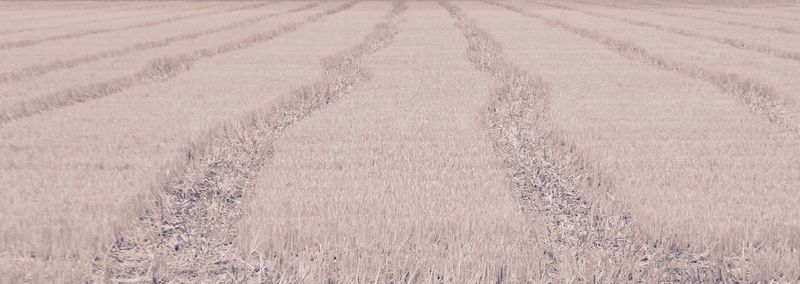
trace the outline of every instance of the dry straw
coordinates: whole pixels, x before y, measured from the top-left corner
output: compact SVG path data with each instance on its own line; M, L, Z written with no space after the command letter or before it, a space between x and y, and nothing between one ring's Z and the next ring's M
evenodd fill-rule
M543 248L550 263L545 276L553 281L616 282L636 280L641 281L740 281L748 276L737 273L744 264L737 259L709 260L707 251L697 252L670 239L657 239L648 235L634 223L631 214L613 199L613 183L582 153L571 144L550 121L548 101L551 88L541 79L527 74L503 59L500 44L478 26L459 8L449 3L441 2L458 21L458 25L469 41L469 58L478 69L493 75L500 85L494 92L493 100L488 110L490 136L494 140L496 150L511 171L514 191L518 196L525 212L545 226L538 231L542 237L537 245ZM511 6L504 6L523 13L521 9Z
M128 30L129 29L150 27L162 24L193 18L242 10L262 7L271 4L268 2L239 7L188 15L171 17L154 21L129 25L121 27L109 28L103 28L51 36L43 38L18 41L4 43L0 43L0 50L4 50L14 48L26 47L50 41L69 39L77 38L85 36L94 35L111 32Z
M600 43L604 45L611 50L625 57L651 65L663 70L674 71L692 78L703 80L712 84L725 93L734 96L747 106L750 110L772 122L782 126L792 131L800 131L800 116L789 108L779 97L771 87L765 84L744 78L736 74L729 74L708 70L702 67L668 60L650 52L645 49L630 42L618 39L608 35L589 29L573 25L557 19L543 16L505 3L486 1L486 2L518 13L525 16L541 20L546 24L552 27L565 30Z
M241 212L240 201L253 186L252 182L265 160L271 156L271 144L284 129L336 100L369 77L361 65L361 58L388 45L397 33L397 22L405 7L405 2L396 2L394 8L387 14L385 22L376 25L371 33L360 43L348 50L322 60L323 75L320 81L298 89L267 108L253 112L237 122L220 126L188 150L186 165L171 177L154 207L148 210L138 223L119 238L108 254L95 263L96 275L107 280L123 281L240 282L255 279L279 279L279 275L266 275L256 251L242 251L238 248L237 223ZM358 1L348 3L308 18L315 20L351 7Z
M172 36L157 40L148 41L134 44L129 46L117 49L92 53L72 58L56 60L51 62L29 66L17 71L0 74L0 84L10 82L36 77L55 71L73 68L85 64L109 58L124 56L129 54L146 50L164 47L174 43L195 39L208 35L247 27L280 15L297 12L313 8L321 4L317 2L308 4L304 6L285 11L269 13L265 15L253 17L230 24L199 31Z
M225 43L215 47L192 51L179 55L151 60L138 73L127 76L116 78L106 82L74 87L47 95L43 97L20 102L0 109L0 124L6 123L13 120L38 114L47 111L83 102L117 93L125 89L139 85L166 80L180 73L187 71L197 62L204 59L231 52L269 41L275 38L297 30L306 25L317 21L327 15L338 12L334 9L312 15L300 21L284 24L270 31L252 34L242 39L232 42ZM317 5L309 5L286 12L295 12L312 8Z

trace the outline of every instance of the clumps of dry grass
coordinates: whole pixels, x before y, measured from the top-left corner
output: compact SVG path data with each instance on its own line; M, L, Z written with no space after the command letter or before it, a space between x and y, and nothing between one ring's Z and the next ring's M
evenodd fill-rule
M19 28L10 30L0 31L0 35L12 34L57 28L62 28L85 24L96 23L107 20L111 21L137 17L142 17L138 14L131 14L123 16L100 20L96 19L90 19L90 20L67 23L61 23L53 25L38 27ZM140 10L145 10L155 8L167 7L170 4L160 4L156 5L125 9L125 11L131 11L136 12ZM214 5L205 5L207 6L192 7L182 11L188 11L211 7ZM149 14L150 16L176 12L168 10ZM119 4L111 4L115 6Z
M240 203L242 198L253 186L256 174L271 154L271 144L283 129L304 118L347 93L368 77L360 62L361 58L389 44L397 32L396 21L405 8L404 2L397 2L385 23L378 24L363 41L349 50L323 60L323 76L321 80L297 90L265 109L251 113L239 121L221 126L187 150L185 166L177 170L165 185L154 207L146 211L136 224L118 237L108 254L95 260L95 278L107 280L170 282L226 282L265 281L264 269L256 252L243 252L238 248L237 223L241 212ZM356 2L351 2L318 15L330 14L352 7ZM322 16L313 16L308 20L317 20Z
M771 31L794 35L800 35L800 32L799 32L787 27L769 27L748 23L730 20L720 20L708 17L694 16L685 15L681 14L664 11L647 10L651 12L669 16L689 18L703 20L717 23L721 24L738 26L750 28L767 31Z
M692 78L704 80L719 88L722 92L732 95L741 101L753 112L765 118L770 122L775 123L795 132L800 131L800 115L790 109L775 91L768 85L749 79L743 78L736 74L729 74L708 70L698 66L670 61L649 52L645 49L634 44L593 30L569 24L560 20L539 15L508 4L488 1L485 2L505 8L525 16L541 20L546 24L552 27L565 30L600 43L615 52L625 57L651 65L663 70L678 72Z
M753 16L761 18L772 19L781 19L795 21L800 20L800 18L790 17L786 17L774 15L751 14L750 14L719 9L709 9L712 11L725 14L741 16ZM709 10L708 7L699 7L704 10Z
M108 58L118 57L141 51L168 46L173 43L199 38L206 35L238 29L253 25L279 15L297 12L313 8L319 6L321 2L315 2L296 8L291 9L286 11L271 13L264 15L250 18L230 24L200 31L172 36L163 39L150 41L134 44L130 46L118 49L93 53L65 60L57 60L52 62L30 66L17 71L0 74L0 84L10 82L26 79L43 75L52 72L60 70L69 69L80 65L97 61Z
M357 2L350 2L347 4L334 7L307 17L303 20L282 25L270 31L252 34L245 38L232 42L225 43L213 48L202 49L175 56L155 59L146 64L143 69L135 74L118 78L105 82L75 87L30 100L24 101L5 107L0 108L0 124L6 123L13 120L38 114L50 110L67 106L117 93L125 89L138 85L162 81L190 69L193 64L200 60L238 50L269 41L275 38L297 30L308 24L318 21L324 17L351 7Z
M129 30L129 29L150 27L158 25L198 17L219 14L248 9L256 9L270 4L273 2L266 2L239 7L188 15L171 17L154 21L133 24L121 27L109 28L103 28L64 34L51 36L43 38L24 40L4 43L0 44L0 50L2 50L31 46L45 42L59 40L77 38L85 36L94 35L111 32Z
M668 240L652 239L632 222L632 216L620 205L613 201L613 184L603 177L601 170L594 168L586 157L563 137L550 121L548 109L549 86L539 78L530 76L502 58L501 47L491 36L481 29L456 6L441 2L456 19L469 43L468 57L477 68L493 75L501 85L494 91L494 96L487 113L489 134L495 143L496 151L510 170L514 190L521 202L524 211L546 227L538 230L542 241L538 245L542 246L549 259L546 277L558 282L579 281L583 282L660 281L741 281L729 272L730 267L713 265L707 258L706 252L691 252L688 248Z
M593 11L582 10L562 5L535 1L530 1L540 5L578 12L588 15L616 20L634 25L645 27L665 32L676 34L683 36L707 40L730 46L739 49L752 51L784 59L800 61L800 53L792 51L783 50L764 45L744 41L736 39L721 37L713 35L701 33L689 30L666 26L660 24L643 21L629 19L605 14Z

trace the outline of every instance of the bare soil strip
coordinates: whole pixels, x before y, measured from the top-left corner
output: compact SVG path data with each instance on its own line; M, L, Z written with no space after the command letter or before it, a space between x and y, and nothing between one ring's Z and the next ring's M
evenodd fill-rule
M503 58L500 44L478 26L459 8L449 3L441 2L451 13L469 41L469 58L477 68L494 76L502 85L494 91L494 98L488 110L490 121L489 132L495 143L496 150L512 173L514 191L518 193L526 213L546 224L548 228L539 231L550 242L544 242L550 263L546 272L551 279L557 279L560 269L573 265L592 271L594 279L572 279L578 281L613 282L649 279L653 281L699 281L710 276L709 264L699 255L693 255L684 249L649 240L630 220L629 213L607 215L593 208L584 196L600 187L610 187L609 183L590 169L575 148L559 134L550 121L548 111L550 87L540 78L529 75Z
M150 27L172 22L193 18L217 14L227 13L240 10L253 9L269 5L273 2L267 2L238 7L231 8L188 15L172 17L143 23L139 23L120 27L110 28L102 28L78 32L59 35L36 39L25 40L13 42L8 42L0 44L0 51L15 48L31 46L45 42L76 38L91 35L128 30L129 29Z
M269 41L280 36L297 30L308 24L318 21L323 17L339 11L334 9L310 16L301 21L284 24L270 31L253 34L233 42L228 42L215 47L192 51L184 54L152 60L137 73L132 75L116 78L106 82L76 87L15 104L0 110L0 125L13 120L34 115L50 110L67 106L110 95L134 86L167 80L180 73L188 71L197 61L242 49ZM344 9L350 6L343 6L336 9ZM313 6L307 6L302 9L309 9ZM297 8L292 11L299 11Z
M743 78L736 74L727 74L704 69L698 66L665 60L630 42L617 39L613 37L593 30L572 25L557 19L546 17L536 13L524 10L518 7L499 2L487 2L521 14L527 17L543 20L549 26L565 30L596 41L606 46L610 49L628 58L649 64L664 70L669 70L681 73L689 77L704 80L713 84L725 93L736 97L752 111L764 117L771 122L775 123L795 132L800 131L800 115L780 101L779 97L772 88L768 85Z
M173 43L183 41L194 39L211 34L233 30L253 25L282 14L291 13L308 9L318 6L320 2L317 2L287 11L269 13L265 15L253 17L240 21L226 25L204 30L172 36L160 39L137 43L122 48L88 54L77 57L66 59L62 59L42 64L33 65L22 69L18 71L0 74L0 84L26 79L43 75L47 73L59 70L67 69L84 64L97 61L108 58L122 56L141 51L167 46Z
M324 70L321 80L293 92L274 105L254 112L235 122L226 124L212 131L208 139L197 142L187 153L186 167L170 177L159 201L141 217L134 227L117 237L117 241L107 256L99 257L95 263L97 276L116 281L191 282L205 281L218 282L240 282L257 280L261 284L260 272L248 257L241 255L236 247L236 224L241 212L239 205L242 198L252 186L253 176L271 155L269 145L282 130L336 100L368 77L361 67L359 59L388 45L397 32L395 23L406 7L403 2L397 2L386 17L386 21L375 26L373 32L365 37L363 41L349 50L322 60ZM339 11L356 4L352 2L335 9Z
M592 11L584 10L563 5L555 4L549 2L529 1L540 5L579 12L588 15L612 19L635 25L654 29L659 31L671 33L693 38L712 41L740 49L752 51L789 60L800 61L800 52L791 51L787 50L783 50L766 45L743 41L738 39L729 38L706 34L684 29L659 24L651 22L635 20L615 16Z

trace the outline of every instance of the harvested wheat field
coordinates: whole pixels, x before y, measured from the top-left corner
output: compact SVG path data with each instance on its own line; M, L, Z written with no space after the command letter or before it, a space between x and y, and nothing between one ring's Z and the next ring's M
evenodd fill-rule
M635 282L800 283L800 3L774 0L590 1L586 0L360 1L78 1L0 1L0 283L606 283Z

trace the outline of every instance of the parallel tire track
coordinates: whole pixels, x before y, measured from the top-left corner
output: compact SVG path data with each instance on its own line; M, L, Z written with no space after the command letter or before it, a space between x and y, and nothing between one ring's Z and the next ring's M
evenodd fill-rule
M562 9L582 13L587 15L611 19L638 26L654 29L659 31L666 32L688 37L711 41L730 46L738 49L756 52L783 59L800 61L800 52L783 50L765 45L747 42L741 40L700 33L693 31L663 25L650 22L634 20L591 11L582 10L561 5L528 0L540 5Z
M17 48L31 46L45 42L68 39L77 38L85 36L94 35L105 33L121 31L138 28L150 27L162 24L193 18L211 15L227 13L235 11L258 8L269 5L274 2L268 2L266 3L261 3L239 7L226 9L217 11L213 11L196 14L172 17L164 19L142 23L133 24L121 27L111 28L103 28L65 34L51 36L43 38L9 42L0 44L0 50L5 50L13 48Z
M132 281L223 282L252 282L263 283L266 279L281 280L280 275L268 275L258 258L258 252L240 252L237 246L237 226L241 210L239 205L244 195L251 190L257 173L271 153L271 144L285 128L305 118L349 92L360 83L368 79L367 71L361 66L360 59L388 45L396 34L398 21L406 7L404 2L396 1L385 22L377 24L361 43L342 53L322 60L323 76L320 81L294 91L269 108L254 112L235 123L227 124L212 131L208 138L195 144L188 152L185 168L170 178L154 208L147 211L132 229L119 237L107 256L97 258L95 275L103 274L105 279Z
M194 51L179 55L151 60L137 74L116 78L105 82L75 87L50 94L43 97L25 101L0 109L0 125L10 121L38 114L46 111L87 101L117 93L125 89L139 85L167 80L178 74L188 71L197 61L238 50L269 41L279 36L295 31L308 24L318 21L323 17L332 14L349 7L337 6L337 8L325 11L308 17L301 21L284 24L270 31L252 34L247 37L234 42L225 43L213 48L208 48Z
M765 118L769 121L794 132L800 132L800 115L788 107L779 97L771 86L734 74L711 71L698 66L671 61L649 52L645 49L634 44L593 30L572 25L562 21L524 10L518 7L503 3L481 0L481 1L513 11L524 16L540 20L549 26L570 32L602 44L611 50L630 59L639 61L656 67L660 69L677 72L694 79L698 79L708 82L717 87L724 93L731 95L738 99L753 112Z
M239 29L259 23L279 15L296 12L317 7L321 2L315 2L299 8L291 9L287 11L270 13L265 15L253 17L227 25L190 33L176 35L161 39L138 43L125 47L112 50L93 53L69 59L52 61L47 63L30 66L17 71L0 74L0 84L21 80L42 75L59 70L68 69L84 64L97 61L108 58L124 56L133 53L151 49L164 47L177 42L195 39L211 34Z
M607 200L589 202L585 196L611 194L613 186L598 171L594 170L573 145L562 136L550 120L549 107L550 87L543 79L529 75L503 58L501 45L489 34L481 29L459 8L449 3L439 1L457 20L457 25L468 40L468 57L476 68L493 76L501 86L493 91L493 99L487 111L489 135L494 142L495 150L510 170L513 190L517 195L525 213L547 225L547 229L540 229L542 245L549 263L545 269L545 277L558 282L588 282L611 283L629 281L698 281L716 276L704 256L690 253L679 247L648 238L632 223L630 214L626 212L601 212L592 205L611 202ZM559 279L559 275L571 273L558 270L566 264L590 268L595 278Z

